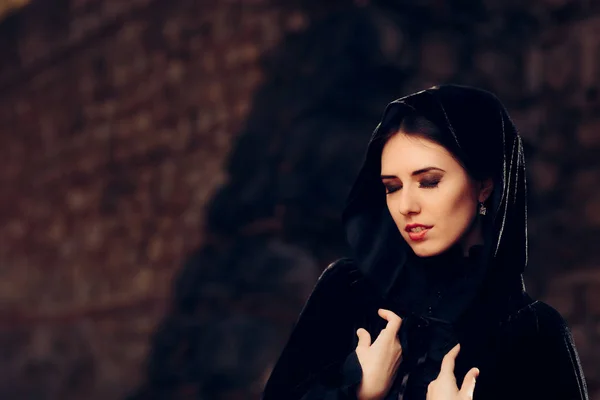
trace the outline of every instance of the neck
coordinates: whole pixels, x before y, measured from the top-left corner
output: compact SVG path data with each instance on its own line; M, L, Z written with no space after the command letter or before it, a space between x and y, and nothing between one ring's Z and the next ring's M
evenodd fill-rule
M472 247L478 245L483 245L484 243L481 225L481 222L479 216L476 216L471 226L467 232L463 237L460 243L461 247L463 251L463 255L467 257L469 256L469 252Z

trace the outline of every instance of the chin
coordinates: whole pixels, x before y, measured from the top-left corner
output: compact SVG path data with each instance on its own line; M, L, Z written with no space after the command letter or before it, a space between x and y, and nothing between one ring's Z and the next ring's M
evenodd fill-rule
M450 247L438 246L433 246L426 243L418 244L411 246L414 253L419 257L430 257L437 256L445 251Z

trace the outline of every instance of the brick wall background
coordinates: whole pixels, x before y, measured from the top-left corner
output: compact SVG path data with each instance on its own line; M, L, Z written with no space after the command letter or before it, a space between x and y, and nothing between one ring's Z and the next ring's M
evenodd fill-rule
M320 270L345 251L337 217L368 137L388 100L445 81L478 85L495 91L506 103L527 142L531 192L531 264L526 276L530 291L560 310L571 325L593 397L600 400L600 314L598 252L600 233L600 140L598 116L600 105L600 4L585 1L537 2L477 1L423 1L418 7L403 1L328 2L147 0L36 0L0 23L0 194L0 397L9 399L200 398L220 399L255 398Z

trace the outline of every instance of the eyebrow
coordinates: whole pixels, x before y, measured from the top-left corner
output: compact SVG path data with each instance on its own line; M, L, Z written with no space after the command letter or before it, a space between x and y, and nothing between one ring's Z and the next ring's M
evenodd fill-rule
M410 176L417 176L434 170L443 172L447 172L446 171L440 168L434 167L426 167L412 172ZM394 179L398 177L394 175L381 175L381 179Z

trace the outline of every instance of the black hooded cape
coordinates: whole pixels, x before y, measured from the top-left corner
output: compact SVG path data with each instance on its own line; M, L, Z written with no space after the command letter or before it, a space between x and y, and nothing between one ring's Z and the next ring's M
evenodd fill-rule
M385 399L425 400L428 383L436 379L443 356L457 343L462 344L455 369L458 387L470 368L477 367L481 370L474 394L475 400L508 399L580 400L588 398L585 380L569 328L560 314L549 305L532 299L525 291L522 274L527 263L527 218L525 164L522 141L504 106L492 93L478 89L453 84L434 87L396 100L388 105L369 143L365 160L349 196L343 219L353 256L333 262L319 278L263 391L263 400L332 400L355 399L362 372L354 350L357 344L356 329L366 328L374 341L386 322L376 314L378 308L390 309L402 317L403 321L399 334L403 351L402 360L393 385ZM483 218L484 245L471 248L467 257L457 245L437 257L417 258L397 230L386 206L384 189L380 179L381 135L408 113L417 113L435 123L454 143L468 170L481 171L494 179L494 191L486 204L489 211Z

